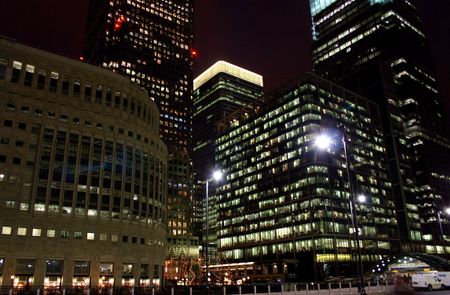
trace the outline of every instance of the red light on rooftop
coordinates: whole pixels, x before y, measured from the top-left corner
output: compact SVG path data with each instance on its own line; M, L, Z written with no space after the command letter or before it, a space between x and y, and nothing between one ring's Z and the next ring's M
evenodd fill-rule
M84 57L82 56L80 56L79 59L80 61L84 61Z
M191 48L190 51L191 57L193 58L197 58L198 56L198 51L195 49Z

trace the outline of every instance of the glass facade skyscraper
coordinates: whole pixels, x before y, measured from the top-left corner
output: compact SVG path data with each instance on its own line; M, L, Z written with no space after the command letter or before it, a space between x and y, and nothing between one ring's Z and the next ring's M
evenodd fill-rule
M363 248L362 259L367 265L377 260L379 256L398 251L399 243L394 201L389 174L388 160L386 156L381 124L381 115L376 104L335 84L313 75L308 75L263 97L252 105L227 117L223 131L217 140L216 161L224 170L227 179L217 190L218 248L224 262L255 262L255 268L246 274L252 281L263 280L306 280L323 279L331 275L346 275L356 272L355 244L349 209L349 183L347 179L343 148L340 144L340 137L344 131L349 141L350 169L355 191L369 197L370 203L356 205ZM314 138L324 130L337 136L336 144L327 151L320 151L314 145Z
M160 110L160 131L161 137L168 147L169 154L168 165L168 209L167 213L168 227L167 231L169 244L176 248L169 251L170 256L190 256L190 245L196 247L197 242L192 236L190 229L192 210L192 171L190 158L192 102L192 66L191 47L193 36L193 0L170 1L156 0L147 1L133 0L114 0L110 1L90 0L84 57L87 62L100 65L113 71L129 77L131 81L146 89L150 100L155 101Z
M449 236L444 223L444 235L439 231L438 212L449 204L450 155L446 115L440 95L424 30L414 0L338 0L332 1L310 0L313 22L313 57L314 71L378 103L382 112L382 124L390 165L390 172L396 203L396 209L404 251L425 251L429 253L444 253L443 242ZM450 253L450 249L446 248L446 253Z
M217 123L227 115L245 106L249 105L263 93L263 76L224 61L218 61L213 65L197 77L194 81L194 92L193 97L194 101L193 124L194 131L193 142L193 160L195 170L199 171L203 179L210 177L210 172L214 165L214 140L217 135Z
M218 61L194 80L194 92L193 97L194 101L193 122L193 151L192 156L197 186L194 196L196 212L195 216L194 231L202 238L204 234L205 222L204 206L205 188L204 181L211 178L212 171L217 167L215 163L215 139L218 134L217 124L225 117L231 113L245 106L250 105L263 93L263 76L224 61ZM214 191L216 184L211 181L209 200L209 238L210 242L209 253L211 263L216 263L216 225L217 215Z

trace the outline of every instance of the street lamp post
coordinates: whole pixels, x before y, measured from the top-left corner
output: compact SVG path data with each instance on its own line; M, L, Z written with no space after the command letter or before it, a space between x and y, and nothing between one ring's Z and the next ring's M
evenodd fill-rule
M364 285L363 268L361 251L360 242L360 238L358 228L358 222L356 214L355 195L354 188L351 176L350 169L350 165L348 155L347 140L345 132L344 132L341 138L341 141L343 146L346 169L347 178L349 186L349 203L352 226L354 230L354 234L356 242L357 258L357 272L359 276L359 294L364 295L366 294ZM315 144L319 149L326 149L330 147L332 143L332 141L330 137L324 134L323 134L316 137ZM365 197L361 194L361 202L365 202Z
M437 213L438 221L439 224L441 237L444 249L444 253L445 255L445 251L446 241L444 236L444 232L443 230L441 214L443 213L442 211L438 211ZM450 208L447 208L444 210L447 215L450 215Z
M219 170L217 170L213 172L212 178L206 180L205 183L205 216L205 238L206 242L205 247L205 269L206 285L208 288L209 284L209 182L213 180L218 181L220 181L223 176L223 173Z
M440 229L441 239L443 239L443 231L442 222L441 215L441 211L438 211L437 213L438 221Z

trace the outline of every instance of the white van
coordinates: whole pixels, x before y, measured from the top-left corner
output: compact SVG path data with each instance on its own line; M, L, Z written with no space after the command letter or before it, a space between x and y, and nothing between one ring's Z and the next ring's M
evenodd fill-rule
M427 289L431 291L432 290L441 289L446 286L444 284L444 287L441 280L437 275L437 273L433 272L430 272L426 273L421 273L413 274L411 278L412 280L412 287L416 289Z
M445 272L441 271L436 273L437 277L441 280L441 284L443 288L449 288L450 286L450 272Z

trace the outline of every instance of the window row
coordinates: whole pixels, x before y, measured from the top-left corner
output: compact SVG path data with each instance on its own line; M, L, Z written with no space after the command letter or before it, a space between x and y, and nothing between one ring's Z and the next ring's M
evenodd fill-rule
M129 98L127 94L99 84L95 85L93 82L83 81L79 78L72 77L52 71L48 72L41 69L36 69L36 66L29 64L24 64L19 61L12 61L11 78L8 80L13 83L20 83L26 86L67 96L72 96L78 98L84 98L85 101L97 104L116 108L124 111L145 121L153 126L159 124L158 119L151 115L156 111L145 104L141 103L134 98ZM5 59L0 59L0 80L5 80L7 77L7 63Z
M90 240L118 242L119 240L119 234L114 234L100 233L90 232L74 231L49 229L35 228L20 227L14 228L10 226L2 226L1 230L1 234L7 236L12 236L25 237L29 236L34 237L59 238L63 239L67 239ZM123 235L121 238L121 242L128 243L152 246L156 246L160 247L164 246L164 242L160 240L154 240Z
M14 265L13 275L11 277L11 287L20 288L36 284L45 288L60 287L64 276L69 273L73 274L72 283L74 287L79 287L86 288L91 286L91 270L96 269L98 270L93 272L99 274L99 287L104 287L113 286L114 282L113 274L117 273L116 269L118 268L122 276L122 286L135 286L134 277L137 276L139 280L139 286L159 285L160 267L158 264L154 264L152 269L150 263L134 263L130 262L118 263L113 263L108 261L92 262L88 260L77 260L71 261L49 258L42 260L31 258L25 258L9 259L0 257L0 279L3 272L3 264ZM43 282L35 282L35 278L39 277L44 274ZM150 276L153 276L153 281L150 283ZM45 265L43 268L38 265ZM70 265L71 270L67 269Z
M141 134L125 128L119 127L118 128L112 125L101 123L103 122L94 122L91 120L85 119L83 120L78 117L72 117L72 123L76 125L84 124L82 125L89 128L96 128L100 130L106 130L111 133L114 133L120 135L125 135L129 137L148 144L150 141L152 145L155 145L153 141L149 140L149 138L141 135ZM8 119L3 119L3 127L13 128L17 128L23 130L27 130L27 123L18 121L16 126L15 121ZM70 119L69 115L64 114L60 114L58 119L62 122L68 122ZM46 114L47 118L52 119L58 117L56 112L48 111ZM40 109L34 109L34 115L41 117L46 113ZM28 107L21 107L21 113L30 113L30 108ZM15 104L10 103L6 105L14 106L14 109L8 107L9 111L15 110Z
M21 165L22 163L22 159L19 157L11 157L11 160L9 161L7 156L2 154L0 154L0 163L5 163L10 162L15 165ZM1 181L3 181L3 176L0 180ZM32 165L31 163L30 161L30 165Z

